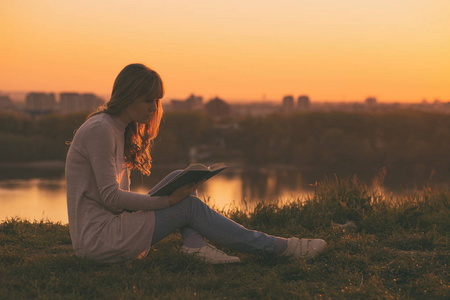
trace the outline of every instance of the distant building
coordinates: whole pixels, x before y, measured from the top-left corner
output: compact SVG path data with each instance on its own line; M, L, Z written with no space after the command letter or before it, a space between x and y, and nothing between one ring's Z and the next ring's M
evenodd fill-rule
M41 93L31 92L26 95L25 104L25 109L29 114L34 115L42 115L52 113L56 111L57 106L54 93Z
M202 110L203 108L203 98L200 96L196 96L193 94L191 94L186 100L185 102L188 104L191 110Z
M200 96L196 96L192 93L187 99L183 100L172 99L170 103L169 110L182 111L199 111L203 109L203 98Z
M91 112L95 110L100 106L104 104L104 100L98 97L94 94L89 93L85 94L71 93L60 93L60 112L64 114L72 113L85 112Z
M367 99L366 97L365 103L366 105L371 106L375 106L377 103L377 99L374 97L368 97Z
M297 109L302 110L308 110L310 107L310 101L309 97L305 95L302 95L298 97L297 102Z
M205 108L208 113L213 116L219 117L226 116L230 114L230 105L223 100L217 97L205 104Z
M283 96L282 104L282 108L284 112L292 112L292 111L294 107L294 100L293 96L289 95L284 97Z
M12 102L9 96L4 95L0 95L0 112L13 111L14 111L17 109L16 105Z
M235 104L231 106L231 114L236 115L248 117L257 117L266 116L274 113L280 110L280 107L270 102L263 102L259 103L255 102L257 103L241 104Z

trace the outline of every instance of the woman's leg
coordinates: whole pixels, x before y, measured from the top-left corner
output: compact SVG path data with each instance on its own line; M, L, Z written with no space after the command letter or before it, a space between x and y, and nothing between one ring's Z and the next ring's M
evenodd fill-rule
M213 210L199 199L196 197L192 196L184 199L175 205L165 209L155 210L155 229L152 242L152 245L156 243L168 235L176 230L187 227L192 229L215 243L229 247L240 251L258 254L279 252L276 250L281 245L285 245L286 240L260 232L247 229ZM184 239L186 235L191 235L190 230L186 230L181 232Z
M171 231L169 233L165 230L161 231L160 234L156 234L158 237L153 236L152 245L159 241L166 236L178 229L180 229L183 239L185 246L192 248L199 248L203 246L208 245L207 244L203 237L196 231L189 227L182 227L184 228L177 227L173 228L169 226ZM154 191L158 189L163 185L170 181L173 178L182 172L183 170L179 169L174 171L169 174L153 187L148 193L150 194ZM167 211L168 215L164 217L165 220L170 219L171 211ZM193 196L197 196L197 191L194 191Z

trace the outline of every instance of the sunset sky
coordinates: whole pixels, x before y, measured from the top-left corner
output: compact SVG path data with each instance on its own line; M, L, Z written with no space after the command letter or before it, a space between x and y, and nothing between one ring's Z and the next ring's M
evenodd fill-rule
M419 102L424 99L450 101L450 0L257 0L191 1L109 0L0 0L0 92L27 91L61 92L66 91L93 92L102 95L109 95L115 77L126 64L140 61L160 73L166 85L166 99L185 98L193 92L207 99L218 96L228 101L272 100L279 102L284 95L309 95L312 101L362 101L369 96L377 97L380 102Z

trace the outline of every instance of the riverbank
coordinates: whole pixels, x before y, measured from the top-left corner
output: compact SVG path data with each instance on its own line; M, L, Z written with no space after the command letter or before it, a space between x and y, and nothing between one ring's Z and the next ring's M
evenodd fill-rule
M450 190L430 187L419 193L407 195L394 201L372 192L355 180L338 180L319 183L316 194L305 202L297 201L285 206L271 205L261 205L248 214L237 210L226 211L231 218L247 227L285 237L294 236L325 238L330 246L319 258L308 261L292 261L277 257L263 257L224 250L241 257L242 264L212 266L181 254L180 249L182 242L179 234L174 234L155 246L146 258L122 264L104 265L74 257L67 225L42 221L32 223L16 219L10 219L0 224L0 293L4 299L66 298L71 299L146 299L150 298L171 299L238 299L242 298L297 299L398 299L443 299L449 297L449 268ZM348 221L353 225L341 226Z
M16 162L0 162L0 169L5 168L19 168L42 169L65 169L65 161L61 160L47 160L45 161ZM246 169L251 170L286 170L291 171L300 169L290 164L267 164L262 166L250 165L245 165L241 162L227 162L227 167L234 169L241 169L244 165ZM184 163L172 163L174 164L167 163L159 164L154 162L153 168L162 169L180 169L184 168L188 165ZM323 171L323 168L302 168L302 170L311 171Z

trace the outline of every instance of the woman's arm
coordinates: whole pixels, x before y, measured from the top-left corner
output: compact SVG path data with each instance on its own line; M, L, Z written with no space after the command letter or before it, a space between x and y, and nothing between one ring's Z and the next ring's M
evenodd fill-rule
M116 174L116 149L117 145L113 130L109 128L107 123L99 122L90 128L85 134L83 149L93 171L102 203L104 205L111 208L117 208L131 210L151 210L165 208L169 206L169 200L167 196L161 197L157 197L123 190L119 188L119 183Z

